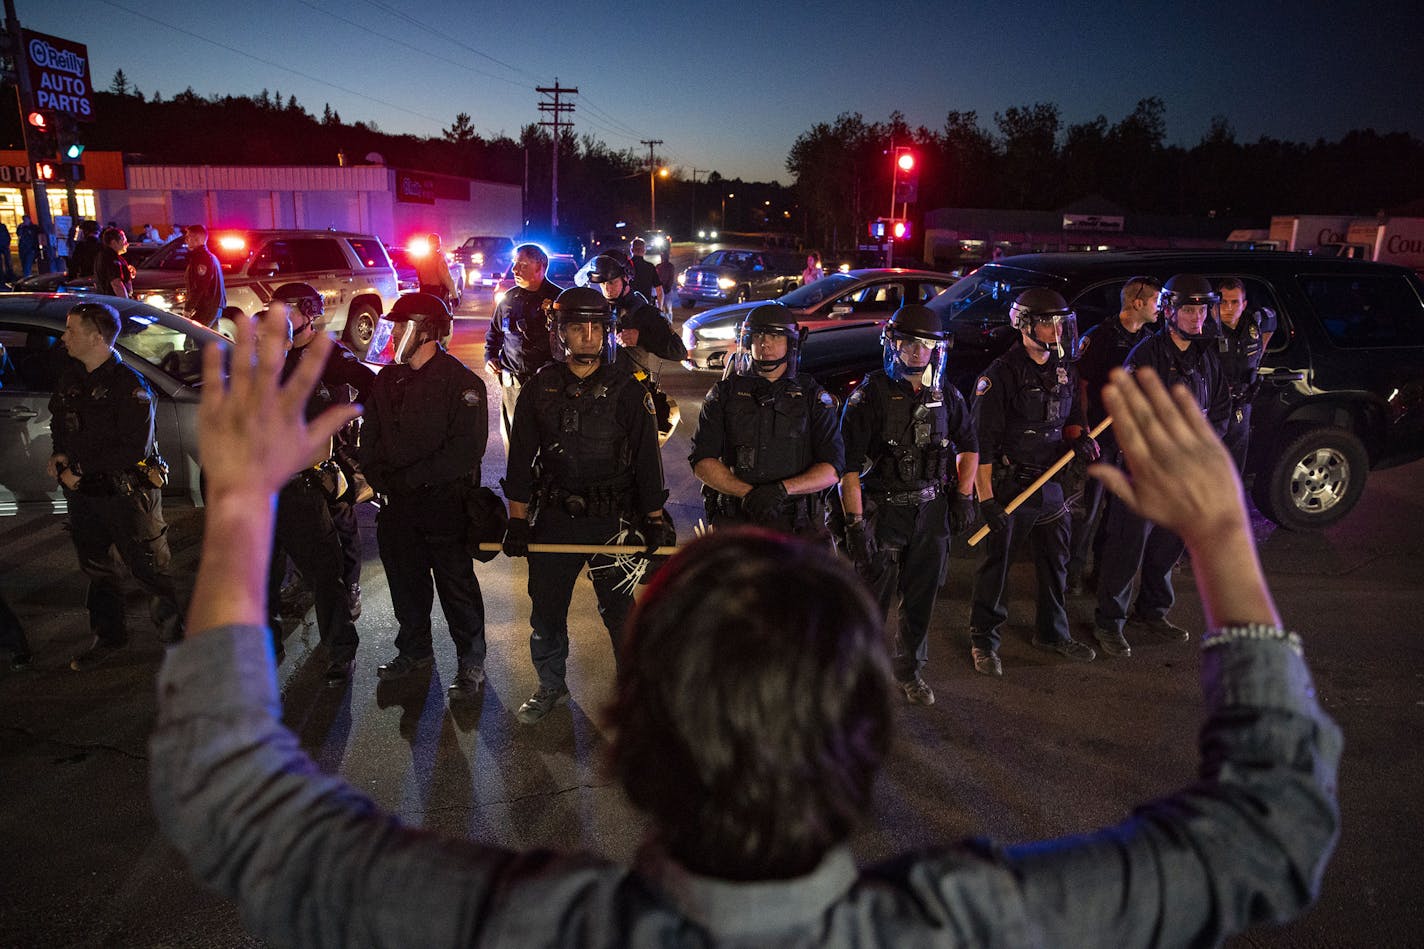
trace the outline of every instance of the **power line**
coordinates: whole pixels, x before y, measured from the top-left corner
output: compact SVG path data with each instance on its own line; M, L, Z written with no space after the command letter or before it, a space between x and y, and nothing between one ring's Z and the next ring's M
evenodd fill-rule
M394 103L292 68L281 63L261 57L249 52L199 34L126 6L114 0L101 1L132 16L147 20L179 33L269 66L378 104L440 124L443 120L434 116Z
M367 3L403 20L419 29L436 36L473 54L520 75L526 76L532 81L537 81L538 77L524 69L501 60L453 37L448 33L436 30L405 12L380 0L366 0Z
M539 112L553 115L552 120L540 120L540 126L552 127L552 185L551 230L557 232L559 222L558 217L558 159L560 144L560 126L571 127L572 121L562 121L561 116L566 113L571 114L575 107L573 103L562 101L561 96L565 94L578 95L578 87L561 87L556 76L554 87L536 87L536 91L543 96L552 96L552 102L542 100L538 105Z

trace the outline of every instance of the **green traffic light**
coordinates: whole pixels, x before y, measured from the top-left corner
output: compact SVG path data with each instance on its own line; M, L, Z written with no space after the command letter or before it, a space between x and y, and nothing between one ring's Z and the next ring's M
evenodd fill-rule
M76 143L68 146L65 153L66 160L76 160L80 158L86 147L81 144Z

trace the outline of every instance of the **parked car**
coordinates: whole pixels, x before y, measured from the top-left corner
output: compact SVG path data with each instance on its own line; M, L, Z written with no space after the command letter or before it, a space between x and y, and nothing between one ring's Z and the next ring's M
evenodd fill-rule
M308 283L322 295L324 304L323 329L342 338L358 357L366 357L380 319L399 296L397 276L383 243L375 236L330 230L270 230L216 229L210 232L209 245L223 266L227 303L251 315L264 308L276 288L288 282ZM150 305L182 314L188 251L182 239L174 239L152 255L134 279L134 296Z
M185 497L201 504L197 452L197 412L201 381L201 348L210 341L225 346L227 342L211 330L142 302L92 294L72 295L12 293L0 295L0 486L0 514L35 508L62 513L67 507L62 493L46 470L51 451L49 401L69 357L60 343L67 313L75 304L89 300L107 303L118 309L123 322L116 345L124 360L149 381L156 398L156 426L159 449L170 468L165 496Z
M819 321L860 320L883 320L905 303L926 303L954 282L952 277L935 272L878 268L831 274L779 297L776 301L794 310L800 322L813 324ZM737 330L747 312L763 301L753 301L718 307L694 314L683 323L682 337L689 354L683 365L690 369L721 370L725 365L727 356L735 349Z
M500 279L508 276L513 263L515 247L514 241L509 237L489 235L471 236L453 251L453 256L464 268L466 285L471 288L492 288Z
M768 250L725 248L714 251L677 276L678 288L675 292L680 306L689 307L699 303L730 303L779 297L798 286L805 258L791 252Z
M1062 293L1077 312L1081 330L1118 313L1120 288L1134 274L1166 278L1181 272L1199 273L1215 281L1231 275L1244 281L1249 308L1267 307L1277 312L1279 324L1263 360L1261 390L1253 402L1253 430L1244 478L1261 513L1288 529L1316 529L1340 520L1358 503L1370 470L1405 464L1424 455L1424 282L1403 267L1293 253L1148 251L1112 254L1038 254L1007 257L979 268L930 302L953 333L949 377L966 395L983 367L1020 337L1008 323L1007 308L1019 291L1044 286ZM844 397L865 372L880 365L879 331L872 325L813 331L800 362L834 394Z

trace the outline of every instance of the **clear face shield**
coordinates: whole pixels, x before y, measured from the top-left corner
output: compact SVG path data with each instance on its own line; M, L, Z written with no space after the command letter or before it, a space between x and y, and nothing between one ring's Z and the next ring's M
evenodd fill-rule
M797 369L801 334L789 335L785 329L766 327L751 328L744 326L739 338L739 349L731 361L732 371L739 375L757 377L775 373L778 367L785 365L787 376L795 376Z
M393 341L393 363L403 365L409 363L421 346L430 341L443 342L448 338L448 334L442 335L440 331L443 327L437 329L434 321L426 320L407 320L395 323L392 333Z
M616 354L616 337L613 332L611 319L590 318L579 320L558 320L551 329L551 350L556 361L566 363L592 364L601 361L611 364Z
M936 390L941 389L949 352L951 345L949 340L898 332L888 326L882 337L883 368L887 376L898 381L909 381Z
M1070 361L1077 358L1079 338L1075 313L1069 312L1035 317L1029 320L1026 335L1030 345L1036 345L1040 351L1046 351L1052 359Z

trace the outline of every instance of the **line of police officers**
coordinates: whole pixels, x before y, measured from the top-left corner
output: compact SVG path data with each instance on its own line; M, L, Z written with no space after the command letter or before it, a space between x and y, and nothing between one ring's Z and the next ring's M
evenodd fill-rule
M992 531L973 584L970 638L975 671L997 677L1008 568L1018 545L1027 538L1037 575L1036 647L1071 660L1092 661L1096 651L1071 637L1066 609L1071 552L1097 552L1096 641L1111 656L1130 656L1125 625L1178 641L1188 634L1167 619L1180 541L1110 498L1098 526L1102 494L1084 490L1084 466L1116 446L1089 434L1089 422L1102 420L1100 390L1112 365L1151 365L1168 383L1183 383L1244 460L1250 397L1273 321L1269 313L1245 315L1244 286L1180 274L1163 284L1136 277L1122 289L1122 312L1078 343L1075 314L1053 290L1029 289L1013 300L1009 316L1021 338L977 378L972 409L944 376L952 338L935 312L915 304L896 311L882 333L883 367L858 383L838 420L834 399L797 365L806 330L778 303L758 305L745 317L728 373L706 393L689 457L714 528L746 525L835 541L853 561L882 606L892 633L893 671L909 703L931 705L935 695L923 678L931 612L945 573L950 538L982 520ZM568 610L576 578L587 566L614 652L647 561L604 554L530 552L530 544L631 545L651 550L676 542L658 450L660 419L654 360L681 358L681 346L658 310L630 288L626 263L605 254L584 267L589 285L560 290L544 278L548 257L532 244L516 253L516 286L497 307L487 340L486 369L500 378L508 446L506 555L529 558L530 650L540 684L518 711L521 722L538 722L567 694ZM446 301L430 293L404 295L392 309L394 365L375 377L347 350L335 348L308 409L314 413L337 398L358 398L367 406L360 436L360 468L382 500L376 534L398 624L396 656L377 671L385 682L432 665L430 609L437 593L459 658L451 698L474 698L484 685L484 611L466 539L470 493L479 487L488 426L485 383L443 348L454 324ZM55 396L53 472L70 496L81 564L90 576L91 647L74 660L76 670L99 661L125 639L110 543L154 598L153 616L166 640L177 637L181 622L167 568L151 391L113 350L119 316L104 304L84 303L71 310L65 341L74 360ZM345 683L357 643L359 546L350 509L359 472L335 444L279 495L272 591L273 630L285 553L313 586L329 685ZM306 285L287 285L275 294L265 326L288 333L290 373L319 329L321 298ZM1076 457L1068 473L1046 481L1012 512L1006 506L1067 450Z

